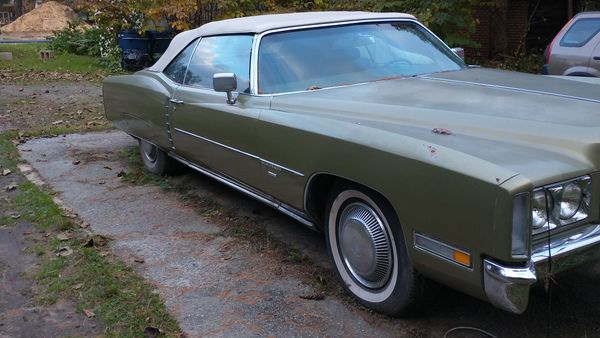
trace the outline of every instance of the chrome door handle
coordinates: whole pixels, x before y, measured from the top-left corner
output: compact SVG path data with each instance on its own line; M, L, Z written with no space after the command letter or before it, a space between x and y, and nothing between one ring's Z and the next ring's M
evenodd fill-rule
M170 99L169 101L174 104L184 104L184 101L183 100L175 99Z

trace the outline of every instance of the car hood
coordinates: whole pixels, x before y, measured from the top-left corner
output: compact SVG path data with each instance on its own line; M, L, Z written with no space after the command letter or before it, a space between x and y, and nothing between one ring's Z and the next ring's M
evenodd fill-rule
M274 96L270 107L275 110L302 113L302 115L343 121L366 128L402 135L423 141L425 147L437 146L436 151L447 149L474 157L527 177L535 184L543 184L562 179L567 175L583 174L600 169L600 86L571 80L480 68L471 68L460 71L373 82L364 84ZM402 144L397 144L398 153L402 153Z

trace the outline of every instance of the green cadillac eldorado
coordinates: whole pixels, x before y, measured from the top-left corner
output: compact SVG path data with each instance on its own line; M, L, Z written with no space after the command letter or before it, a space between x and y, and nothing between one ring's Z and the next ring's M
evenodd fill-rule
M530 287L555 274L597 258L600 248L600 85L589 83L467 66L459 56L411 15L394 13L318 12L249 17L215 22L178 34L156 64L133 75L111 76L103 82L105 114L118 127L138 139L143 163L151 173L166 174L177 161L243 192L324 233L330 255L342 286L361 303L384 314L399 316L413 313L424 297L426 281L432 279L516 314L527 308Z

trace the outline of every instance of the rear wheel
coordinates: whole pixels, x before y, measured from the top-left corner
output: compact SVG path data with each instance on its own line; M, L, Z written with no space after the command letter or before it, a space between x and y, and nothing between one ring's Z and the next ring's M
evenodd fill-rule
M174 166L173 160L162 150L155 145L148 142L140 139L139 141L139 151L145 168L150 172L161 176L171 172Z
M347 185L336 189L331 193L326 214L327 224L326 234L328 251L334 263L337 275L345 289L362 304L381 313L393 316L407 315L416 310L421 301L425 282L425 278L415 271L408 256L403 234L398 220L390 204L378 194L362 187Z

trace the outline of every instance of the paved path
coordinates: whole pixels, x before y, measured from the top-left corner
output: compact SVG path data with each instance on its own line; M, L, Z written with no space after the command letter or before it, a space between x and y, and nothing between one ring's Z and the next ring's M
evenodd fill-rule
M263 255L237 239L220 235L224 225L210 223L180 201L174 193L165 193L153 186L129 186L118 179L117 174L125 165L117 154L122 149L135 146L134 139L120 132L112 131L29 141L20 147L21 154L60 195L61 199L91 225L92 231L112 238L110 249L155 285L167 306L175 315L185 333L192 337L207 336L243 337L254 336L344 336L348 337L441 336L454 326L473 326L487 330L499 336L546 336L549 315L553 324L551 332L553 336L600 336L600 294L597 290L600 272L597 265L590 266L562 279L553 294L552 309L548 312L548 297L540 287L534 290L530 309L520 317L496 309L486 303L444 288L419 318L393 319L365 311L344 297L331 295L320 301L308 300L298 297L315 291L302 280L302 265L288 263L275 256ZM238 208L249 217L256 214L272 236L278 236L322 265L328 265L321 239L318 235L272 210L200 175L191 174L184 177L202 194ZM135 259L144 259L144 264L134 263ZM82 161L77 165L72 164L75 159Z

